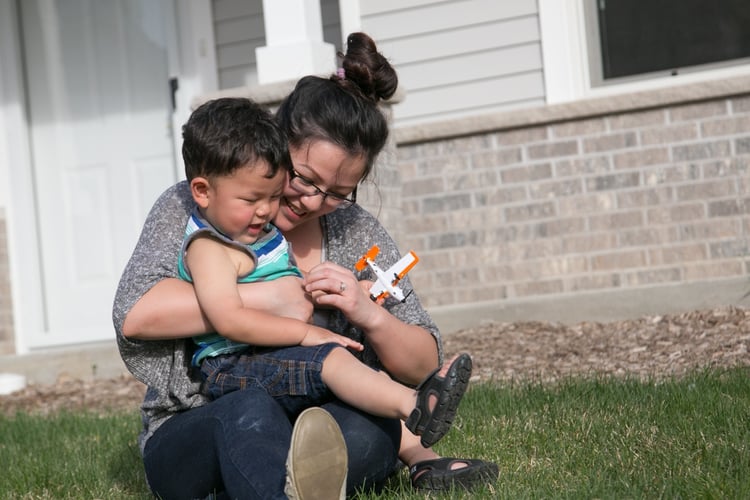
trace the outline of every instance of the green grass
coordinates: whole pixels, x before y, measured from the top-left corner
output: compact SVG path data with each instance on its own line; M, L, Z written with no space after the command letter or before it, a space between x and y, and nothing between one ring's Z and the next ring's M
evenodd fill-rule
M468 495L456 491L431 498L599 498L603 499L638 498L750 498L750 368L698 371L684 378L655 381L643 381L593 377L568 379L554 385L531 382L473 385L463 402L454 429L435 447L442 455L485 458L499 463L500 477L497 483ZM125 415L64 414L48 417L21 415L12 418L0 417L0 463L10 465L0 477L0 498L149 498L136 445L139 422L136 412ZM380 495L364 494L361 498L418 499L427 495L411 490L405 470Z
M76 414L62 413L47 417L18 414L12 418L0 416L0 463L5 465L0 476L0 498L59 499L102 499L151 498L147 488L137 445L137 436L140 430L140 416L136 410L129 414L97 415L89 413Z

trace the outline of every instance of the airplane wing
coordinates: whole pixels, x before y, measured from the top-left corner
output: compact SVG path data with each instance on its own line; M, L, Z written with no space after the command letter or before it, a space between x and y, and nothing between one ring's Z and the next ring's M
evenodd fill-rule
M385 272L386 276L393 277L391 285L396 286L401 279L416 265L419 260L416 254L412 250L405 255Z
M355 269L358 271L362 271L367 265L368 261L373 262L379 252L379 248L377 245L373 245L368 251L355 265Z

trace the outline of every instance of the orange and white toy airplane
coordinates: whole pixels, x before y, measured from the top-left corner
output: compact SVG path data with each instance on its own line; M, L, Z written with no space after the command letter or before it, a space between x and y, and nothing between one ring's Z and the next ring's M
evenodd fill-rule
M378 278L369 291L373 301L390 296L402 302L406 300L404 293L398 285L399 281L414 267L419 260L416 254L412 251L403 256L398 262L384 271L373 261L380 251L378 246L374 245L355 265L356 271L361 271L368 265Z

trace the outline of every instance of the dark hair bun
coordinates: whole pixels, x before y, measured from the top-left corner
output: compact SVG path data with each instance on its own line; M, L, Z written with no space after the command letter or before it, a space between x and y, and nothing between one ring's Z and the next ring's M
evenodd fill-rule
M339 54L342 59L342 67L344 71L342 84L348 87L350 82L358 87L360 92L365 96L375 101L389 99L395 92L398 85L398 78L395 70L384 56L378 52L375 42L365 33L358 32L348 35L346 54Z

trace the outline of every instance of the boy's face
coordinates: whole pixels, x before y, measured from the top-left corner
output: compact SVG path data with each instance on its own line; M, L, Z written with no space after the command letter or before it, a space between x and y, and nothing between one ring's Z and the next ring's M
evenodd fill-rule
M240 167L232 175L216 177L206 182L205 195L196 199L204 217L225 235L240 243L247 244L254 243L262 234L263 228L276 216L286 179L286 171L280 168L275 176L271 178L266 177L268 166L265 160Z

